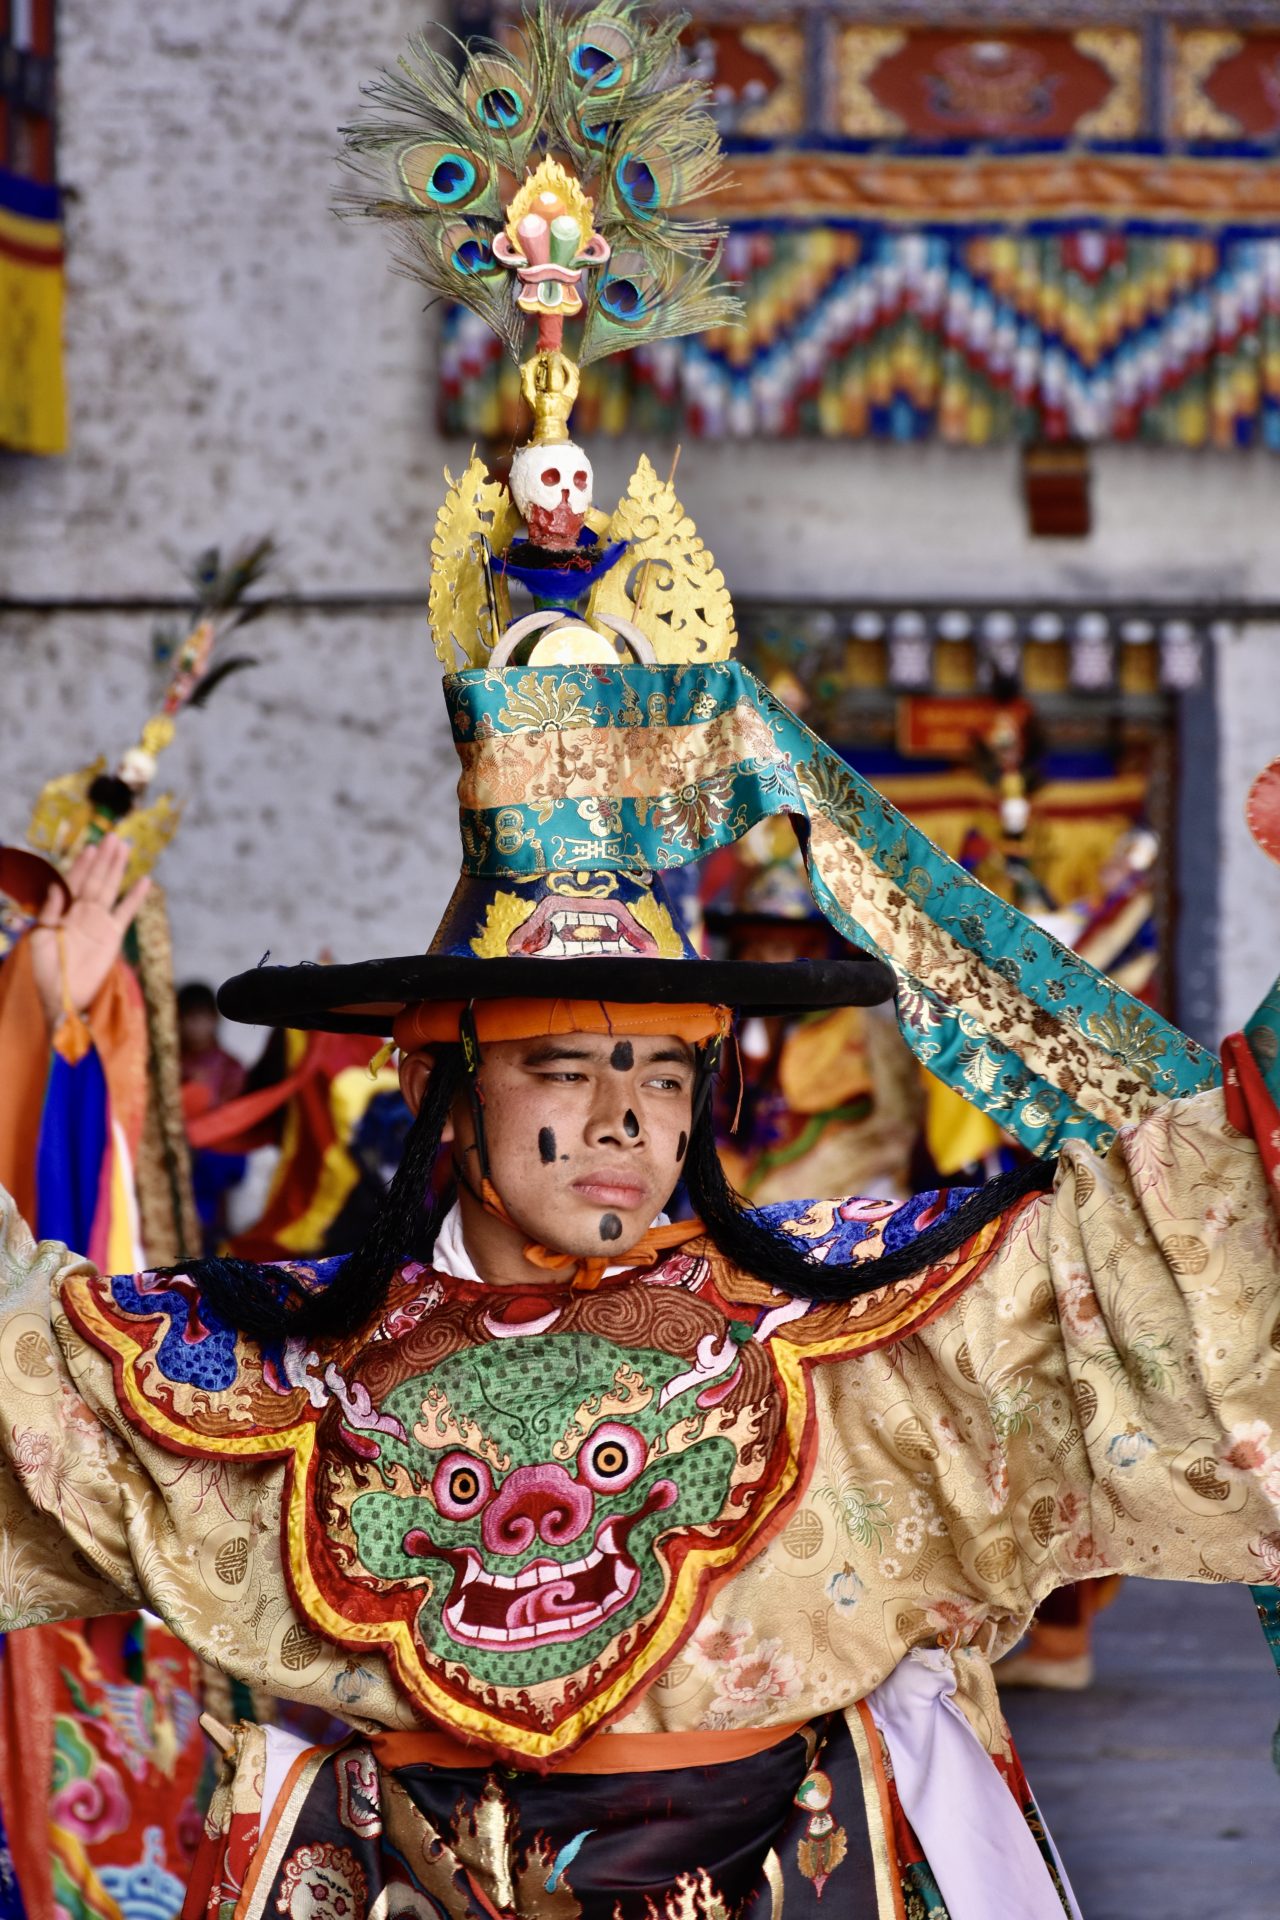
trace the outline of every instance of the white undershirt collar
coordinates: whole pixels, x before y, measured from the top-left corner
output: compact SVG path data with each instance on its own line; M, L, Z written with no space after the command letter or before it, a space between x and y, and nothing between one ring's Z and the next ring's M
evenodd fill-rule
M433 1269L458 1280L484 1284L465 1245L460 1204L456 1200L437 1233L432 1262ZM660 1212L651 1224L656 1227L669 1224L669 1215ZM629 1270L624 1264L606 1269L606 1277Z

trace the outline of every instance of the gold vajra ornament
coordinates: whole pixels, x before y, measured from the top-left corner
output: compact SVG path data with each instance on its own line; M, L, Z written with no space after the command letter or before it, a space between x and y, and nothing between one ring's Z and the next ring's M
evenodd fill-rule
M569 441L568 420L579 391L580 375L576 364L559 350L538 353L523 364L520 371L522 393L534 416L533 444L562 445Z

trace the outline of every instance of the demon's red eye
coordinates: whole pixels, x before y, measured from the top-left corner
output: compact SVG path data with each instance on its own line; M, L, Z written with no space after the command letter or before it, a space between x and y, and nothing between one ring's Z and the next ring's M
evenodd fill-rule
M647 1457L646 1443L634 1429L621 1423L609 1422L600 1426L589 1436L578 1457L578 1477L595 1491L603 1493L621 1489L631 1484L643 1468Z
M579 470L573 475L574 486L581 491L586 491L588 484L588 475L586 470Z
M471 1518L485 1505L493 1490L492 1475L484 1463L465 1453L453 1452L444 1457L437 1466L433 1480L433 1492L438 1510L444 1517L459 1521Z
M558 486L561 478L559 468L551 467L544 471L542 476L543 484L551 486Z

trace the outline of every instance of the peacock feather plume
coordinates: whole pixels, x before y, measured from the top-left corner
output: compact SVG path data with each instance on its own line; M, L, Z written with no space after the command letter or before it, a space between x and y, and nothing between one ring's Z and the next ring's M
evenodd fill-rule
M413 40L395 72L384 73L366 91L368 113L345 132L346 159L355 181L341 205L392 225L398 265L439 296L471 308L520 360L530 314L560 310L583 325L579 356L583 363L645 342L734 323L739 302L715 279L723 231L700 207L722 182L723 155L702 88L690 81L680 43L686 15L652 16L633 0L603 0L582 10L545 0L504 43L460 40L442 31ZM552 162L569 171L574 191L558 219L528 222L528 191L518 200L525 219L512 218L511 205L532 180L561 179ZM569 216L585 194L588 218L581 232ZM526 253L530 233L550 228L544 245Z
M582 366L642 343L703 333L738 322L740 307L738 297L716 280L718 261L714 255L691 262L673 253L653 261L640 246L616 251L602 274L593 280L577 353Z

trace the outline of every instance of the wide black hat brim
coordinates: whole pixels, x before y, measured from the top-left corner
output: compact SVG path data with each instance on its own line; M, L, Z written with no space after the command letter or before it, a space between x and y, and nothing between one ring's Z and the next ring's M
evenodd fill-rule
M421 954L340 965L261 966L227 980L217 994L218 1009L227 1017L245 1023L343 1033L389 1036L395 1018L406 1006L423 1001L484 1000L523 997L599 1000L637 1004L694 1003L726 1005L743 1014L793 1013L882 1003L894 997L895 979L888 966L868 955L779 963L600 957L576 959L492 958Z

